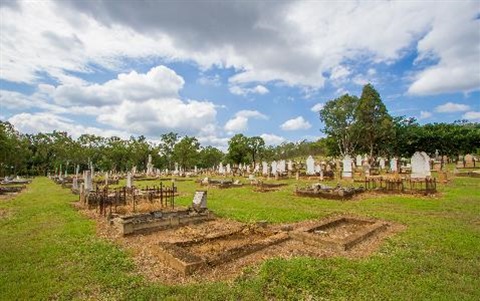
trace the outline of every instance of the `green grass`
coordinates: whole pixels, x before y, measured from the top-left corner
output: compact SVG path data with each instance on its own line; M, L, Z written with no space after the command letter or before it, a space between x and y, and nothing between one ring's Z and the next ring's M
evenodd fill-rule
M290 185L276 192L264 193L251 193L251 187L208 190L208 206L219 216L247 222L262 220L273 222L291 222L322 217L332 213L349 213L380 218L405 224L408 229L385 241L381 248L370 257L363 259L330 258L318 259L303 257L289 260L279 259L268 260L257 269L247 268L242 275L234 281L180 286L167 286L149 282L132 272L135 268L130 253L96 237L94 223L76 212L70 204L77 197L45 178L36 178L24 193L9 201L0 201L0 211L9 211L8 215L0 215L0 300L88 299L97 300L163 300L167 299L194 300L318 299L357 300L480 300L480 179L459 178L449 185L440 187L440 197L393 196L375 197L359 201L341 202L297 197L292 194L296 180L289 180ZM179 191L187 194L176 199L177 204L189 205L194 191L200 187L192 182L177 182ZM141 182L136 185L152 185L153 182Z

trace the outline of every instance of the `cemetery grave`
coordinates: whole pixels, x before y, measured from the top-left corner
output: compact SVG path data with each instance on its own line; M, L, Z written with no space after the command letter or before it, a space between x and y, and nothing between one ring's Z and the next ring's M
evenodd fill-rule
M290 232L290 236L305 243L320 247L328 248L341 251L349 250L362 241L382 231L386 230L388 224L384 222L360 218L344 216L342 217L337 217L323 221L306 228L302 228L292 232Z
M263 181L255 181L251 184L255 187L253 191L256 192L267 192L276 191L281 187L287 186L289 184L285 183L266 183Z
M193 202L192 206L186 209L168 210L156 211L152 211L148 213L141 213L125 215L111 215L110 218L111 222L119 231L123 235L127 235L160 230L188 225L202 222L210 220L214 218L207 208L206 201L207 191L197 191L194 196Z
M155 251L161 259L174 268L186 275L203 268L219 265L225 262L231 261L258 251L273 245L278 244L288 239L287 233L273 233L256 229L243 228L242 230L220 235L207 237L202 239L194 239L189 241L174 243L160 243Z
M345 200L350 199L356 195L365 192L365 189L362 187L357 188L353 187L343 187L338 184L336 187L332 187L318 183L309 186L300 188L296 187L295 191L295 195L299 196L308 197L315 197L328 199L339 200Z

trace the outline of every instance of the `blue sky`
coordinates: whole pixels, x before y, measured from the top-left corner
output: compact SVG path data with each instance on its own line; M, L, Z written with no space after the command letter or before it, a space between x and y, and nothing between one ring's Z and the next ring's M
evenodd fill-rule
M379 92L391 114L416 117L420 123L447 122L463 119L480 122L480 1L435 1L317 2L284 1L278 2L227 2L197 1L166 2L100 1L29 2L3 1L0 6L0 119L9 121L22 132L31 133L58 130L67 131L75 137L85 133L126 137L143 134L155 142L162 133L173 131L185 135L195 135L203 145L213 145L224 149L230 137L236 133L261 136L271 145L285 141L314 140L322 136L318 110L327 101L346 93L360 95L363 84L372 83Z

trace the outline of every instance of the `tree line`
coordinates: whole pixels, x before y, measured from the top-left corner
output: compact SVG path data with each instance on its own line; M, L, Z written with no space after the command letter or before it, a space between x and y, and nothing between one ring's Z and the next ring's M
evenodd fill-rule
M185 169L192 169L195 165L199 168L210 168L218 165L222 162L236 164L241 163L245 164L282 159L301 156L326 154L325 145L320 142L313 142L303 141L295 143L287 142L277 146L267 146L261 137L247 137L241 134L233 136L228 143L228 149L226 153L213 146L201 146L196 137L184 136L171 132L160 135L160 143L154 143L148 140L143 136L122 139L118 137L105 137L88 134L84 134L75 139L65 132L55 131L51 133L23 134L15 130L14 126L8 122L0 121L0 176L20 174L25 175L45 175L49 172L53 172L61 168L70 174L74 173L77 165L83 170L89 167L90 162L99 170L127 171L136 166L138 170L146 170L148 156L151 155L153 164L156 168L173 170L176 163Z
M453 123L437 123L420 125L415 118L403 116L391 116L382 101L379 94L371 84L364 86L360 97L347 94L327 102L319 114L320 119L324 124L323 131L327 136L316 141L285 142L276 146L266 145L264 139L258 136L248 137L242 134L234 135L228 142L228 148L226 152L211 146L202 146L196 137L184 136L171 132L160 135L159 143L153 143L143 136L122 139L118 137L104 137L88 134L84 134L74 140L67 132L55 131L51 133L23 134L17 131L11 123L0 121L0 172L2 176L15 174L44 175L61 167L70 173L74 172L78 164L82 170L88 168L90 162L99 170L127 171L136 166L138 170L145 170L148 156L152 155L152 162L156 168L173 170L176 163L186 169L197 168L208 168L219 165L219 163L248 164L284 159L299 159L309 155L330 157L368 153L371 157L382 156L411 157L415 151L424 151L431 155L438 150L439 154L453 157L461 154L474 153L480 154L480 124L463 121L457 121Z

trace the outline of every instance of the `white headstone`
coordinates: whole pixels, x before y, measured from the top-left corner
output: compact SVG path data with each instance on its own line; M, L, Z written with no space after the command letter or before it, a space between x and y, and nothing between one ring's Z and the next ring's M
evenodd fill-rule
M290 159L288 162L288 171L292 171L293 169L293 163Z
M315 168L314 166L315 162L312 156L309 156L306 161L307 168L306 173L308 175L314 175L315 173Z
M356 166L358 167L362 166L362 157L361 155L357 155L356 158Z
M229 162L226 166L226 173L229 174L231 173L231 167Z
M394 173L395 172L397 172L398 168L397 164L398 166L397 160L399 160L395 157L390 160L390 171Z
M271 170L272 174L277 174L278 170L277 169L277 162L275 161L274 160L271 164Z
M384 170L385 168L385 159L382 157L380 157L379 160L379 164L381 169Z
M412 169L411 178L425 178L431 176L430 164L429 163L430 159L428 155L424 152L415 152L411 159L411 167Z
M126 183L126 187L128 188L132 188L132 173L130 172L127 173Z
M207 207L207 192L205 191L196 191L193 200L192 205L194 209L198 211L202 209L206 209Z
M259 163L255 163L254 170L255 173L258 173L260 169L260 164Z
M263 175L267 175L269 174L268 171L268 163L264 161L263 163L262 161L262 173Z
M285 160L281 160L281 162L280 160L277 166L277 169L280 174L282 174L286 172L286 162Z
M342 177L345 178L352 178L352 160L350 156L348 155L346 155L343 160L343 164Z

